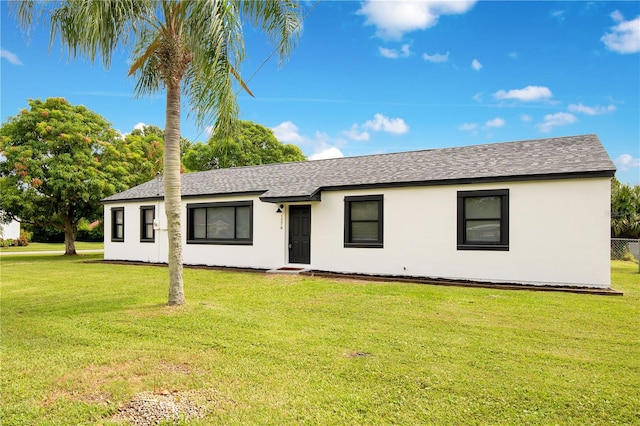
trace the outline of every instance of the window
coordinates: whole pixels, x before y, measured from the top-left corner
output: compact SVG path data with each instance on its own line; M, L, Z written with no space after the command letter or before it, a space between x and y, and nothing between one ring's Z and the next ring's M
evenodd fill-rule
M344 247L358 247L383 248L383 195L373 195L371 196L363 196L345 197Z
M231 202L203 204L187 204L187 226L188 232L187 243L221 244L252 244L252 201L244 202Z
M458 222L457 239L457 250L496 250L509 251L509 189L504 190L459 191L457 197Z
M142 242L154 242L155 238L154 222L155 216L155 206L142 206L140 209L140 231L141 229L140 240Z
M111 241L116 242L124 242L124 207L111 208Z

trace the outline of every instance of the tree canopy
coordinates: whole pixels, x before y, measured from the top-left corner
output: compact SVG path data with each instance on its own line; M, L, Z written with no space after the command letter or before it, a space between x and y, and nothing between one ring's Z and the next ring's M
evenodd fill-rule
M640 238L640 185L621 184L615 177L612 181L611 198L611 236L621 238Z
M163 134L162 130L154 126L146 126L142 129L135 129L124 138L124 144L126 148L126 160L129 164L134 185L148 181L163 171L163 155L164 151Z
M192 144L183 157L183 163L190 171L200 171L214 169L265 164L305 161L306 157L296 145L280 143L271 130L262 125L248 121L238 121L238 133L231 137L212 136L207 144Z
M58 228L65 231L66 254L75 254L75 239L80 218L95 218L101 215L100 200L137 183L128 160L134 158L136 154L128 150L121 137L103 117L83 106L74 106L62 98L50 98L45 100L28 100L29 107L10 119L0 127L0 154L6 158L0 162L0 189L2 193L0 209L14 217L34 225Z

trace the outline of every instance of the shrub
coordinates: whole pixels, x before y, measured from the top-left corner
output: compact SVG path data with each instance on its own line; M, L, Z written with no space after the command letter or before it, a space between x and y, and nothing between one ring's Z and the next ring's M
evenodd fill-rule
M35 242L48 243L59 243L64 242L65 238L64 236L64 232L56 228L50 227L43 227L31 225L26 225L26 228L31 232L32 236L31 241Z
M18 246L28 246L31 241L32 233L25 230L26 229L21 229L19 238L14 243Z

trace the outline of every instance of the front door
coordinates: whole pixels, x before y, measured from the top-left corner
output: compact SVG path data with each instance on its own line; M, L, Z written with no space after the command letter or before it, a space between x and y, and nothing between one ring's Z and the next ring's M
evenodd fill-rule
M311 229L310 225L311 215L311 206L289 206L289 213L290 220L289 227L289 263L293 263L310 264L310 243Z

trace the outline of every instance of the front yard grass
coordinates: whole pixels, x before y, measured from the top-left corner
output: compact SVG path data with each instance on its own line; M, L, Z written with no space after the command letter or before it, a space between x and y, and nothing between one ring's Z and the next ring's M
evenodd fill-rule
M185 269L185 288L188 304L178 308L166 307L168 270L159 267L84 263L88 259L100 259L101 254L75 257L29 256L3 256L1 260L1 349L0 416L3 425L42 424L112 424L110 418L138 392L203 390L206 417L188 424L541 424L595 425L640 423L640 280L636 263L612 262L613 287L624 292L622 297L348 281L303 277Z
M22 246L0 247L0 253L30 252L47 251L65 251L65 243L43 243L33 242L26 246ZM104 242L84 242L76 241L76 250L100 250L104 249Z

